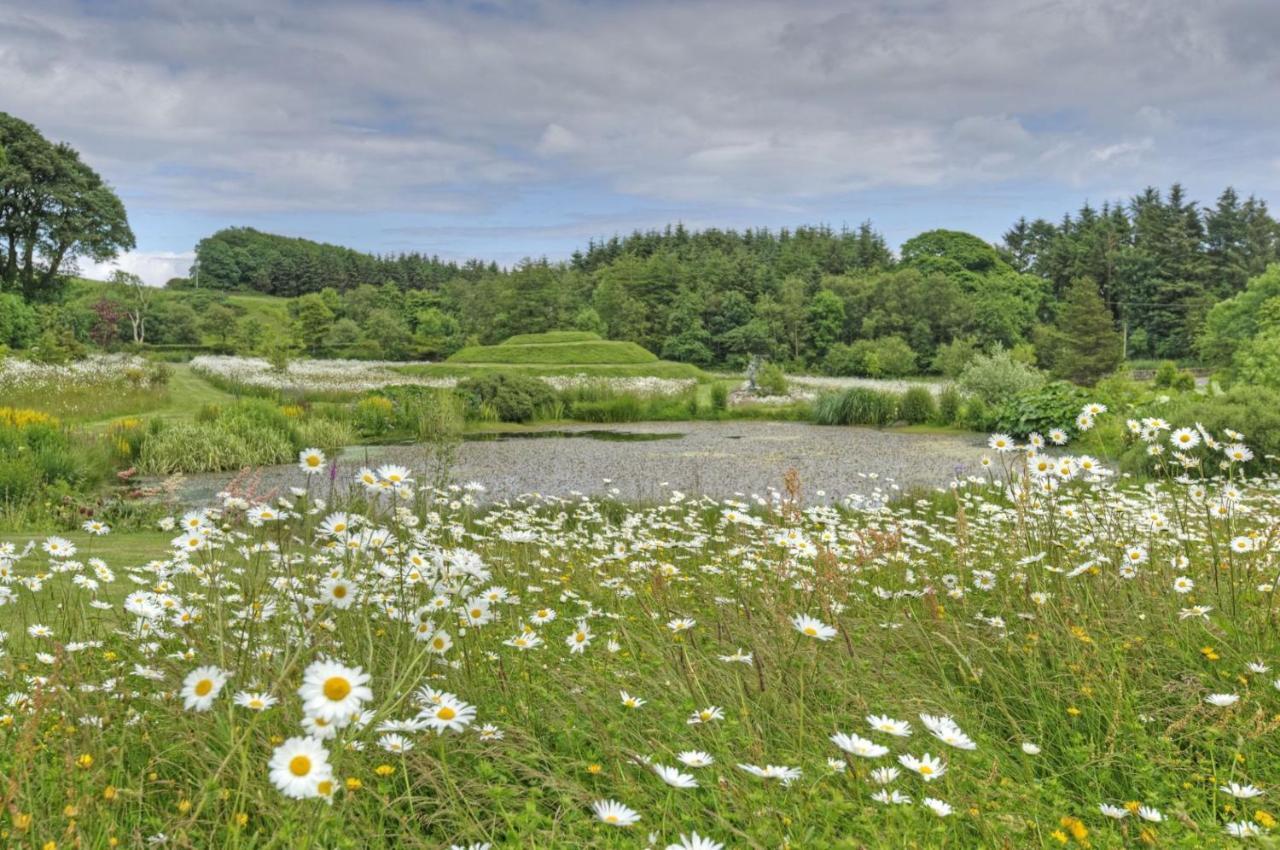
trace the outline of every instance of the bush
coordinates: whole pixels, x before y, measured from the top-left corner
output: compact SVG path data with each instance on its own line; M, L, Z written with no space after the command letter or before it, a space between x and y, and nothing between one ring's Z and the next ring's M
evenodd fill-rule
M997 405L1013 397L1020 392L1042 386L1045 380L1043 373L1028 364L1018 361L1008 351L998 348L990 354L976 356L960 375L959 384L968 393L980 399L988 406Z
M505 422L527 422L533 419L538 409L556 401L556 395L549 385L536 378L515 374L494 373L466 379L458 384L457 391L467 404L468 413L470 417L485 416L485 408L491 408L499 420Z
M1180 392L1194 391L1196 383L1194 375L1189 370L1180 370L1174 361L1166 360L1160 363L1156 370L1152 384L1157 388L1174 390Z
M1072 430L1077 416L1083 407L1092 397L1088 392L1068 382L1056 381L1034 389L1023 390L1002 404L995 413L995 428L1017 437L1024 437L1032 432L1043 434L1054 428L1061 428L1068 431Z
M938 410L934 395L928 387L916 386L908 389L899 399L898 414L899 418L910 424L920 424L934 420L937 416Z
M864 388L853 388L842 393L823 395L815 402L813 410L813 422L823 425L866 425L883 426L891 424L898 418L899 398L890 393Z
M788 385L782 368L775 363L766 363L759 370L756 377L757 394L763 396L785 396L788 391Z
M839 376L882 377L902 377L916 374L918 370L917 355L900 336L888 336L872 340L857 340L851 345L839 344L832 346L823 362L823 370L828 374Z
M932 362L932 369L936 372L955 380L972 361L981 353L976 340L972 337L956 338L949 343L940 346Z
M938 396L937 400L938 410L938 423L946 425L958 424L962 412L963 398L957 388L953 385L947 385Z

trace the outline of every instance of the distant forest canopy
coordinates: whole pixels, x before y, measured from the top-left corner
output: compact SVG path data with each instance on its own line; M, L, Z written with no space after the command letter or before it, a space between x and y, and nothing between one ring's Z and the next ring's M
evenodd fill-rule
M379 255L241 228L224 229L201 241L196 249L200 286L286 295L349 293L363 286L394 287L412 296L413 310L430 309L458 324L458 339L490 344L515 334L570 328L599 331L611 338L634 341L670 359L706 365L739 365L756 352L798 365L842 372L840 358L866 356L868 341L906 342L920 367L928 368L941 348L958 341L985 349L997 343L1010 348L1038 341L1036 331L1053 325L1074 282L1091 279L1126 342L1130 357L1198 358L1197 342L1212 306L1245 290L1247 281L1280 259L1280 227L1262 200L1225 189L1212 207L1199 205L1176 183L1166 193L1150 188L1124 205L1086 206L1056 222L1020 219L994 247L969 233L930 230L905 242L896 258L868 221L854 230L804 226L793 230L688 230L679 224L589 244L564 262L529 259L507 270L475 260L460 264L420 254Z

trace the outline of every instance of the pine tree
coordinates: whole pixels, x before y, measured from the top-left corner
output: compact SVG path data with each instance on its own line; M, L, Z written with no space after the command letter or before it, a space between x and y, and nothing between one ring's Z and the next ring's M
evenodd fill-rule
M1046 341L1053 349L1048 352L1051 370L1055 376L1068 379L1080 384L1091 385L1114 370L1123 359L1123 339L1116 329L1112 314L1101 297L1097 284L1090 277L1081 277L1074 281L1060 307L1056 322Z

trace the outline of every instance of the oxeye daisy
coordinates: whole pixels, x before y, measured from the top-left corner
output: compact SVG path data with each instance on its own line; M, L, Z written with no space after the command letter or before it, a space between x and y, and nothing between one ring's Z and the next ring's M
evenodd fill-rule
M679 842L667 845L666 850L723 850L724 846L723 844L701 836L696 831L688 835L681 834Z
M638 708L644 705L647 701L642 698L629 694L626 690L619 691L622 705L628 708Z
M953 811L953 807L941 800L929 797L925 797L921 801L923 805L930 809L935 815L941 818L949 816Z
M640 815L636 812L623 804L613 800L599 800L592 803L591 807L597 818L603 823L614 826L626 827L636 824L640 819Z
M854 734L836 733L830 736L830 740L843 751L864 758L878 758L885 755L889 752L888 748Z
M303 682L297 693L303 702L303 711L310 716L343 725L360 712L364 703L374 698L371 690L367 685L371 677L358 667L352 668L333 661L323 660L311 663L304 673Z
M265 693L257 692L247 692L243 691L236 694L233 699L234 704L254 711L263 711L275 705L278 701L275 697Z
M181 693L184 703L184 709L207 712L227 681L228 674L215 666L203 666L192 671L185 677Z
M837 634L837 630L833 627L825 624L815 618L802 614L796 614L791 620L793 627L803 635L823 641L831 640Z
M321 796L320 783L332 780L332 770L328 760L328 753L320 741L309 737L291 738L275 749L269 764L270 779L285 796L297 799Z
M1219 787L1220 791L1236 799L1250 799L1262 795L1263 791L1259 788L1251 784L1246 784L1242 785L1235 782L1230 783Z
M911 733L911 727L908 721L897 720L884 715L868 715L865 720L873 730L899 737L909 737Z
M678 754L677 759L688 767L697 768L709 766L714 763L714 759L710 754L700 751L685 751Z
M323 452L317 448L308 448L299 453L298 467L305 473L309 475L315 474L323 471L326 462L326 458Z
M681 772L677 768L654 764L652 768L663 782L675 788L686 789L698 787L698 782L692 775Z
M899 761L904 767L917 773L927 782L940 778L946 773L946 767L942 760L927 753L918 758L908 754L899 755Z
M723 719L724 715L723 709L717 706L708 706L708 707L694 711L686 722L690 725L697 725Z
M424 710L421 716L428 726L442 735L445 731L462 732L474 720L476 712L474 707L450 695L437 704Z

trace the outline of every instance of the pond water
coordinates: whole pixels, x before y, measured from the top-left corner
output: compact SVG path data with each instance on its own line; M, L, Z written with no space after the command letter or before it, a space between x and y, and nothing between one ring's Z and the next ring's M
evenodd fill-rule
M803 423L736 421L708 422L637 423L614 427L596 425L478 435L459 445L450 478L455 483L478 482L485 487L484 499L494 501L532 493L568 497L580 494L609 495L628 500L666 500L673 489L692 495L746 498L782 488L784 475L793 468L799 477L805 502L832 502L848 496L878 498L901 489L942 485L959 475L976 474L985 443L979 435L918 434L849 427L823 427ZM247 476L225 473L189 475L180 491L188 503L207 503L234 481L234 489L260 497L305 483L305 476L293 465L266 468ZM350 447L337 458L336 483L350 482L360 467L400 463L424 475L433 468L429 453L420 445ZM328 475L314 483L328 491Z

